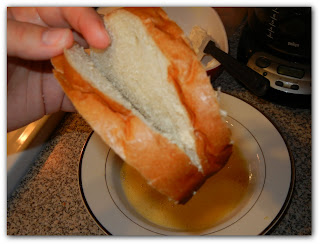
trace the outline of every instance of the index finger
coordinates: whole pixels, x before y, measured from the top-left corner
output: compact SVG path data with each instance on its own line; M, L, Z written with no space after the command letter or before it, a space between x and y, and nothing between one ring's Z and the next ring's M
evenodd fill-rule
M50 26L57 27L70 27L77 31L77 32L81 33L90 46L101 49L106 48L110 43L110 38L104 26L103 21L98 14L93 8L83 7L63 7L59 8L47 7L42 7L38 9L37 7L39 15L44 22Z

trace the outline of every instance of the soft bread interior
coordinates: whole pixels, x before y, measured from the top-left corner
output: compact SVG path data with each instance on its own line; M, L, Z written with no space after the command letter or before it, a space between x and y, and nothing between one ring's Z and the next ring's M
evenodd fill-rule
M167 82L169 62L160 50L152 38L149 36L145 27L139 18L128 12L123 10L118 10L116 14L112 14L105 23L107 30L111 36L112 42L111 46L104 50L96 50L92 49L89 56L80 46L76 45L72 48L65 51L65 55L70 64L77 69L81 76L87 80L95 87L127 108L132 110L134 114L147 123L151 128L160 133L180 148L189 156L191 163L198 167L199 171L203 171L196 150L194 133L192 124L188 114L180 99L174 84Z

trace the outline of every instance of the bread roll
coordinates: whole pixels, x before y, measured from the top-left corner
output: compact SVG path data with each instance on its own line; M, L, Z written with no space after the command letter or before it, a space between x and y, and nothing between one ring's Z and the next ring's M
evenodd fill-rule
M204 69L186 40L182 30L171 20L161 8L120 8L104 16L104 23L112 41L110 46L104 50L91 49L89 53L77 44L52 60L55 76L78 111L93 129L124 161L136 169L152 187L176 202L185 203L205 181L210 176L221 169L227 161L232 151L230 140L230 130L221 117L217 96Z

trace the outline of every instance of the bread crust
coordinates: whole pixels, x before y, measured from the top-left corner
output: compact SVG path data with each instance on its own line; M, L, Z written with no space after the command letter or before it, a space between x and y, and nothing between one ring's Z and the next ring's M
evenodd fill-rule
M175 86L181 101L185 106L187 110L195 131L196 145L197 150L204 172L199 171L197 167L193 165L188 157L179 147L157 132L147 126L143 121L122 105L90 85L68 62L64 55L53 58L52 63L55 69L54 73L64 91L73 103L77 110L101 138L125 161L137 170L148 182L152 187L176 201L181 203L186 202L207 178L222 168L227 161L232 151L230 143L230 131L226 124L221 120L219 106L214 92L205 71L197 60L193 51L185 41L182 31L175 23L170 20L161 8L123 8L131 13L140 18L150 35L170 62L168 70L168 82L172 82ZM108 16L105 16L107 22Z
M193 126L195 130L197 150L205 175L210 175L216 172L222 168L231 154L232 150L232 145L230 145L230 138L231 134L230 130L225 122L221 120L220 109L215 93L205 70L197 59L197 57L186 41L183 31L176 23L169 19L165 12L160 8L123 8L139 17L146 27L147 30L163 53L171 63L168 72L168 81L174 83L181 101L185 106L193 123Z

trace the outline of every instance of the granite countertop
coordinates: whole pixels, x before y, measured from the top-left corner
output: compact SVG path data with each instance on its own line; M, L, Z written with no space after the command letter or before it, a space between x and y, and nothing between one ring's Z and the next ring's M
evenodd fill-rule
M43 146L41 151L34 161L33 165L17 189L7 202L7 235L104 235L104 233L98 226L87 211L79 190L78 175L79 162L82 149L92 130L84 120L76 113L67 114L50 138ZM222 91L226 92L247 102L259 110L272 121L281 133L292 155L295 167L295 185L291 201L289 206L280 220L268 233L272 235L311 235L311 109L290 108L263 100L251 94L241 85L225 72L212 83L215 88L220 87ZM241 28L240 28L229 38L230 54L235 56Z

